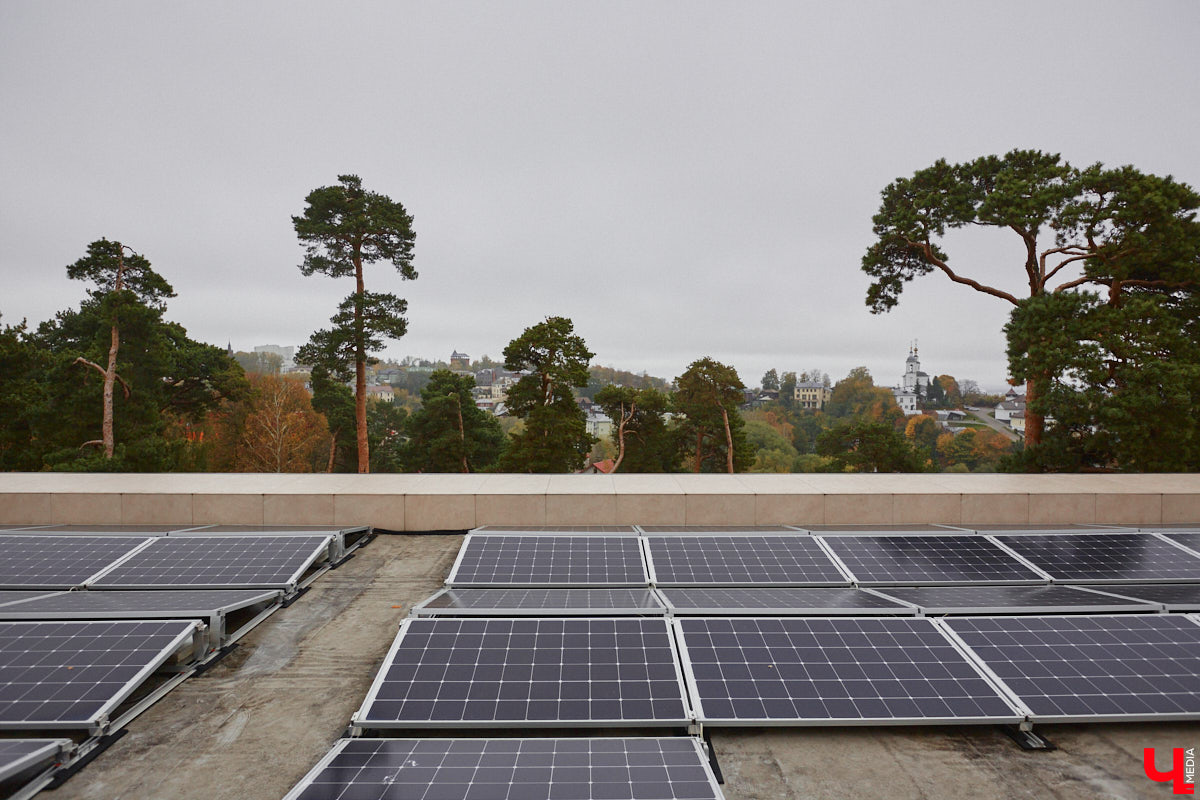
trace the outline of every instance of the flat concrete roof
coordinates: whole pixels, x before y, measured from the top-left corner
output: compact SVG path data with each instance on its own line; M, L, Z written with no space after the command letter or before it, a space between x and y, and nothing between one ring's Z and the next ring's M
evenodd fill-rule
M462 541L460 536L384 535L339 568L320 577L309 592L247 635L236 650L202 676L187 680L131 724L126 735L56 791L40 795L51 800L109 800L125 798L280 800L345 731L409 608L441 587ZM1060 748L1053 752L1025 752L995 727L711 729L712 743L725 778L724 792L729 800L842 800L848 797L888 797L897 800L970 797L982 800L1021 798L1142 798L1170 796L1168 786L1152 783L1142 772L1142 748L1158 748L1164 769L1169 748L1200 746L1200 724L1192 723L1049 725L1037 729Z
M357 475L0 473L0 524L48 524L55 523L336 525L365 524L394 531L465 530L484 525L641 524L906 524L910 523L991 524L1103 523L1110 524L1157 524L1200 520L1200 474L1127 475L889 474L707 475L679 474L635 475Z

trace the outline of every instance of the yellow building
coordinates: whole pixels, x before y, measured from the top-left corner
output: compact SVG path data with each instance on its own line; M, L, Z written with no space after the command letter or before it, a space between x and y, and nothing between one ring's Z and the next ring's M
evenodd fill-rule
M821 410L831 399L833 390L818 382L798 382L795 387L794 394L795 406L799 408Z

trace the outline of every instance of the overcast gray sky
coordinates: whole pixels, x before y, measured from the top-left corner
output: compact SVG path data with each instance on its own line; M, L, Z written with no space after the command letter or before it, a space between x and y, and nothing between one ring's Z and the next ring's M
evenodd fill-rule
M405 282L386 264L368 272L368 289L396 292L410 301L410 333L386 352L446 358L452 349L497 357L508 340L549 314L570 316L601 363L672 378L701 355L732 363L750 386L769 368L826 370L835 379L864 364L882 386L898 381L909 340L919 339L925 369L998 387L1004 380L1004 303L931 275L910 285L892 313L874 317L863 304L868 280L858 267L884 185L944 157L955 162L1020 147L1060 152L1073 163L1126 164L1200 186L1200 2L893 3L441 2L0 2L0 310L5 322L42 321L84 296L64 271L98 237L118 239L146 255L179 292L168 313L198 339L246 350L259 343L299 344L326 321L352 284L299 274L301 251L290 222L308 191L352 172L415 216L417 282ZM972 231L950 242L952 262L963 272L1019 291L1021 252L1009 238Z

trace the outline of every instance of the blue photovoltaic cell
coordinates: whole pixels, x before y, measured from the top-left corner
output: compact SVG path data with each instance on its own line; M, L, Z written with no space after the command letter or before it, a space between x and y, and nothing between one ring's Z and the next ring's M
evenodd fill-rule
M647 538L656 584L660 586L683 585L741 585L754 584L777 585L845 585L850 583L814 538L806 534L797 533L790 535L660 535Z
M1038 586L950 586L888 587L882 590L885 594L920 607L928 614L959 613L1028 613L1132 611L1137 610L1144 611L1155 610L1151 605L1062 585L1042 585Z
M1036 715L1046 721L1081 719L1128 718L1140 719L1200 717L1200 627L1182 615L1155 614L1144 615L1001 617L963 617L946 619L946 623Z
M1016 720L1020 715L928 619L907 617L765 618L695 618L676 618L692 674L700 721L735 724L793 723L804 724L861 721L914 723L940 721L977 722Z
M1180 544L1194 551L1200 552L1200 532L1182 532L1178 533L1167 533L1166 537L1171 540Z
M468 739L352 739L339 741L326 761L306 777L284 800L546 800L720 800L721 794L697 740L689 737L664 738Z
M651 724L675 723L687 717L672 641L664 618L414 618L406 622L355 723L366 728L390 727L504 724L543 725L558 723Z
M287 587L297 581L302 573L328 544L328 538L317 536L255 535L242 536L173 537L156 539L147 547L94 582L97 588L180 587Z

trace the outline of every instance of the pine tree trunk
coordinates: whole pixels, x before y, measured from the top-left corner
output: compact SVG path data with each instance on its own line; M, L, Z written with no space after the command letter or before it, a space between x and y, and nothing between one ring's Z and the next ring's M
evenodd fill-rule
M353 259L356 271L357 293L355 305L355 331L356 335L355 350L356 428L358 473L362 474L369 473L369 447L367 431L366 402L366 360L364 323L362 318L363 310L362 305L365 288L363 277L361 256L357 251Z
M1049 376L1045 373L1035 373L1027 383L1026 392L1026 404L1025 417L1026 421L1025 440L1026 446L1034 446L1042 444L1044 430L1044 416L1031 410L1033 402L1043 396L1046 388L1048 388Z
M698 431L697 436L696 452L693 471L698 474L701 470L703 433Z
M117 358L120 342L118 321L114 308L112 322L110 347L103 385L102 432L102 440L106 459L113 459L115 443L114 428L114 390L115 386ZM123 246L117 241L118 265L114 289L114 293L123 291L123 273L124 269Z
M734 473L734 451L732 438L727 409L722 406L722 414L727 444L727 471L730 475Z
M462 448L462 472L466 474L470 472L467 456L467 447L465 437L465 431L461 407L461 397L456 393L451 393L455 400L457 415L457 423L460 436L460 444Z
M632 418L633 408L627 416L622 405L620 412L620 421L618 425L618 455L611 472L615 473L619 468L623 460L625 453L625 429L627 421Z
M331 439L326 473L332 473L335 465L335 456L337 444L337 432L333 431L331 434Z

